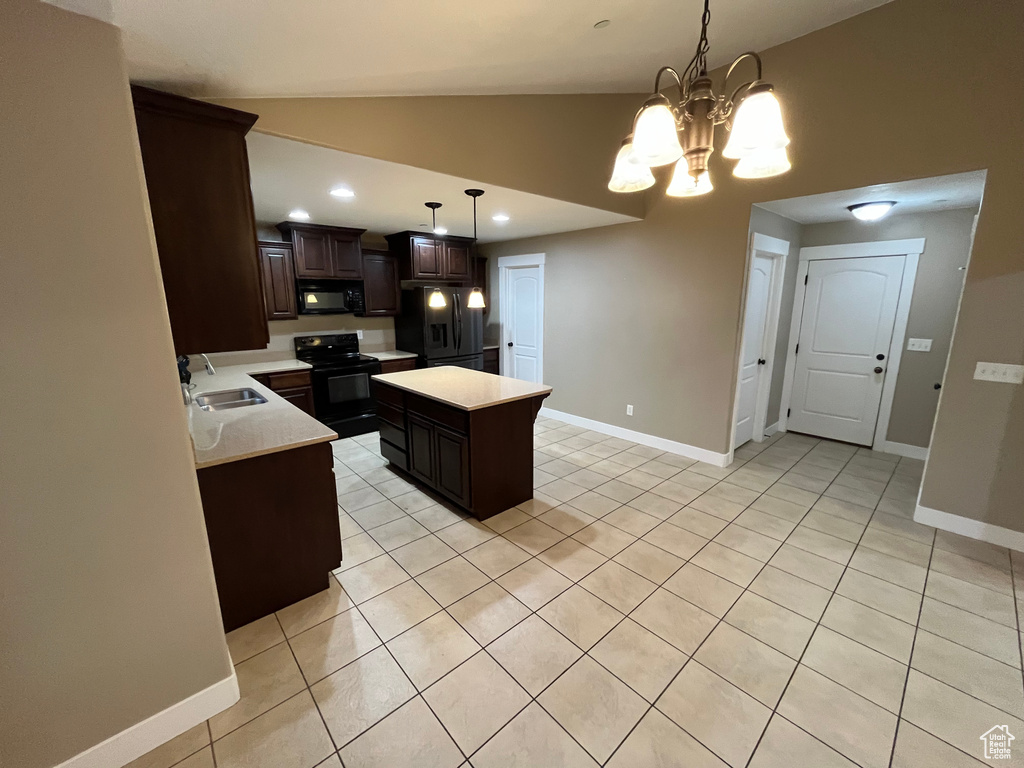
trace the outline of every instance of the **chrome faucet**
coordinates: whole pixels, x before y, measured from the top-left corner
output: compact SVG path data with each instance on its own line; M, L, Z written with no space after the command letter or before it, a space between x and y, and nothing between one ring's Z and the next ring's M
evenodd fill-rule
M190 405L194 401L190 389L190 385L184 382L182 382L180 386L183 398L183 401L186 406Z
M207 374L212 376L216 373L215 368L209 360L206 354L200 354L200 356L203 360Z

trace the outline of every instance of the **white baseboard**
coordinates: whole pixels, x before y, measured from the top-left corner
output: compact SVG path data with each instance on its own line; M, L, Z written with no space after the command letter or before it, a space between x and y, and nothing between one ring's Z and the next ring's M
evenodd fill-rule
M766 427L764 431L764 437L770 437L780 430L779 425L779 421Z
M1024 533L973 519L925 507L917 504L914 515L914 521L967 537L1024 552Z
M733 459L732 453L718 453L694 446L639 432L559 411L541 407L540 415L570 424L658 449L721 467L729 466Z
M929 453L929 448L890 441L884 441L876 450L887 453L920 460L927 460Z
M224 710L239 700L239 690L236 676L233 669L229 677L142 721L60 764L57 768L108 768L121 767Z

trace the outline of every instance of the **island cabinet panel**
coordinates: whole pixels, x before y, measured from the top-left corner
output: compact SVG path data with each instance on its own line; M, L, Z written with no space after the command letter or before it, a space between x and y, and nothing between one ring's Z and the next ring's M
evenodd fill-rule
M454 407L433 399L414 394L375 379L372 384L381 426L381 454L428 489L448 499L480 519L485 519L528 500L533 497L533 424L545 394L469 410Z
M342 554L331 446L326 442L204 468L197 471L216 583L225 630L230 631L328 588L330 572L341 564Z

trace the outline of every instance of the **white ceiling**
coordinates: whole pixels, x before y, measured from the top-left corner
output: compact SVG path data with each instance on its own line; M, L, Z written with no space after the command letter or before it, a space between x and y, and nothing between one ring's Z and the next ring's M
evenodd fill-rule
M273 224L286 220L293 209L307 210L313 223L357 227L381 234L420 229L429 232L430 212L423 204L428 201L442 202L437 218L438 226L445 226L451 235L473 236L472 201L463 191L469 188L484 188L485 194L478 199L478 235L480 242L493 242L635 221L632 217L404 165L252 132L248 133L247 140L255 214L258 221ZM356 193L354 198L339 199L329 194L331 189L344 185ZM505 224L495 223L491 217L498 212L511 217Z
M111 20L124 30L124 43L132 79L188 95L211 97L328 96L618 92L642 92L650 89L658 66L685 67L697 42L702 6L700 0L520 0L500 2L480 0L174 0L48 0L57 5ZM745 50L763 50L883 4L886 0L788 0L784 3L766 3L762 0L712 0L709 63L718 67ZM607 18L612 24L597 31L592 25Z
M965 173L884 184L758 204L758 206L802 224L823 223L853 219L846 206L867 202L892 200L897 203L888 216L894 216L903 214L980 207L986 175L985 170Z

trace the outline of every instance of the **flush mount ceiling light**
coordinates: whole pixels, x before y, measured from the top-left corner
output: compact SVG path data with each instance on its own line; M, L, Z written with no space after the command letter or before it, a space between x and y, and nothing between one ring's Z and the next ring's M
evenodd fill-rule
M595 29L599 29L597 30L603 29L607 27L611 24L611 21L607 19L604 19L597 22L593 25Z
M854 217L862 221L874 222L884 218L891 210L896 205L896 201L878 201L852 205L848 206L848 209Z
M294 209L288 214L288 218L297 220L306 221L310 219L310 214L306 211L302 209Z
M506 214L502 213L492 215L492 220L497 223L506 223L510 221L510 217Z
M347 187L340 186L330 190L331 195L337 198L353 198L355 195L354 191Z
M665 194L672 196L696 196L713 190L707 163L714 150L714 128L724 123L730 134L722 156L739 161L733 171L738 178L765 178L786 172L790 167L786 148L790 141L785 131L780 107L771 85L762 79L762 63L757 53L747 52L736 58L727 70L721 94L717 94L707 71L709 0L705 0L700 37L695 54L681 76L673 67L662 67L656 75L654 91L635 116L632 134L621 143L608 187L613 192L634 192L649 188L655 182L650 168L675 163L672 180ZM748 58L756 65L756 78L740 85L730 92L725 88L735 69ZM678 101L672 101L662 93L661 78L670 74L679 92Z

